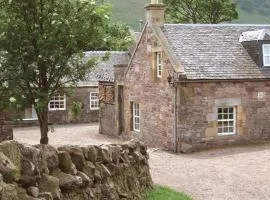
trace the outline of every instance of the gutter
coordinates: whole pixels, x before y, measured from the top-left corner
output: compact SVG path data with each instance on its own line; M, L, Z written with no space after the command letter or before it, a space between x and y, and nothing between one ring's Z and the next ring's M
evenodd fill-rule
M184 79L182 79L174 81L174 83L199 83L216 82L261 82L270 81L270 78L256 78L252 79L192 79L194 80L190 79L189 80L187 79L182 80Z

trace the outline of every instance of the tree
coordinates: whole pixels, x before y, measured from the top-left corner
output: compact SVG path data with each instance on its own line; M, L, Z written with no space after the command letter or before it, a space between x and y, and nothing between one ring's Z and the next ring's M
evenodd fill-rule
M228 21L231 21L238 18L238 14L235 3L232 2L232 0L163 0L167 7L166 13L166 17L169 22L178 23L208 23L215 24Z
M105 43L102 49L105 50L125 50L129 49L129 48L133 42L134 39L130 32L128 27L125 25L117 22L115 23L116 22L108 24L107 25L105 29L106 31Z
M66 92L67 88L73 87L78 81L83 80L85 76L98 63L98 58L92 58L85 62L83 51L86 50L112 49L109 45L110 35L107 31L110 21L110 6L101 2L78 0L52 0L48 1L40 0L0 0L0 82L0 92L11 105L22 108L27 104L33 105L36 111L40 127L41 135L40 144L48 144L48 104L50 99L54 94ZM129 39L129 33L125 33L126 37L122 39L118 38L120 43Z

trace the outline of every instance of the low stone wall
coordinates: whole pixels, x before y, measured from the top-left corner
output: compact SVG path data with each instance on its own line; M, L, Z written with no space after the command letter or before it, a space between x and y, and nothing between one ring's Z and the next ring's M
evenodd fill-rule
M72 146L63 146L56 148L49 145L40 145L32 146L18 143L14 141L7 141L0 144L0 199L3 200L93 200L103 199L110 200L116 200L120 199L131 200L141 199L141 193L147 189L152 188L152 181L149 170L147 149L145 145L136 140L119 145L85 146L86 147Z
M12 122L7 120L6 114L5 114L0 111L1 112L0 115L0 142L7 140L12 140L13 138L13 124Z

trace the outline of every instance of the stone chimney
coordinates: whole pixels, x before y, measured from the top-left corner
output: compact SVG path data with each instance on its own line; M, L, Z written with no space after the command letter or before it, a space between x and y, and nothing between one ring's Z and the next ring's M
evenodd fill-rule
M161 3L158 2L161 0L151 0L151 3L146 5L145 7L146 13L146 22L148 22L150 24L157 25L161 26L164 25L165 17L165 5Z

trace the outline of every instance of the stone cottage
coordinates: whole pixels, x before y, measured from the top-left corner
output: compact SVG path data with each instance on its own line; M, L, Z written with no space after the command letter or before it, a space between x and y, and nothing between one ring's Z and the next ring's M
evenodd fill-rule
M176 151L191 151L215 146L270 140L270 25L256 25L222 24L217 25L199 24L164 24L164 17L165 5L153 2L145 6L146 14L146 23L136 47L128 65L124 66L115 66L115 80L111 82L100 82L101 94L100 133L104 134L121 135L125 137L139 137L151 146L161 147Z
M104 57L105 53L109 53L109 59L104 61L100 62L95 70L88 74L84 81L79 82L76 88L71 90L71 94L57 94L53 97L51 99L48 106L49 112L49 123L59 124L66 123L75 122L80 123L93 122L97 122L99 118L99 102L98 93L99 95L98 86L98 80L108 80L108 77L112 77L113 69L113 65L123 64L127 64L130 57L128 52L121 52L113 51L109 52L101 51L90 51L85 53L85 58L96 57ZM24 109L23 124L31 124L37 122L37 117L34 107L30 108ZM73 102L80 102L82 105L82 111L80 115L75 119L71 116L71 109Z

